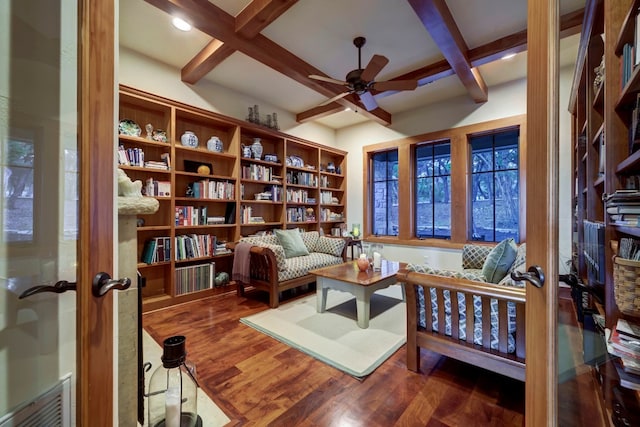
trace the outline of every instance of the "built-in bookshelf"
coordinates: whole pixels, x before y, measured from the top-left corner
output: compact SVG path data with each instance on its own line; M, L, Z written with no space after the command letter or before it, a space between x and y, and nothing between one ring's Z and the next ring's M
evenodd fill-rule
M615 329L617 323L629 317L619 310L615 298L614 257L619 255L617 245L611 244L640 236L640 160L638 122L640 110L640 58L638 51L640 40L640 0L623 0L615 1L587 0L580 44L569 109L572 114L573 153L574 261L580 280L599 292L603 299L602 304L585 292L577 303L590 309L598 323L602 322L602 328ZM640 399L637 391L621 386L621 375L612 368L615 356L609 354L594 364L593 372L602 390L602 407L615 426L620 424L627 410L638 413ZM590 338L586 331L585 342Z
M231 276L233 257L225 245L244 236L296 227L328 234L344 225L346 217L346 152L301 139L258 125L227 117L121 85L119 96L119 125L124 120L118 140L117 159L119 166L133 180L141 180L144 196L157 198L160 206L156 214L138 216L138 271L145 279L146 284L142 291L144 311L155 309L232 290L235 284L220 285L216 278L221 272ZM182 144L181 138L189 130L199 139L197 145ZM210 139L221 144L208 143Z

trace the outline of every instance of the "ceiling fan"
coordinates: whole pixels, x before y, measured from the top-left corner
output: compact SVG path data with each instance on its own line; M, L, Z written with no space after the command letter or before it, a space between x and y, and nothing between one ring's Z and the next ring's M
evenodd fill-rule
M375 110L378 106L371 90L375 88L378 91L397 91L414 90L417 86L417 80L401 80L377 82L374 80L377 75L389 61L387 58L381 55L373 55L367 66L363 69L361 65L361 49L367 40L363 37L356 37L353 41L354 45L358 48L358 68L351 71L346 75L345 81L335 79L319 75L309 75L309 78L334 84L347 87L348 90L328 100L319 105L325 105L351 94L357 94L360 100L365 107L367 111Z

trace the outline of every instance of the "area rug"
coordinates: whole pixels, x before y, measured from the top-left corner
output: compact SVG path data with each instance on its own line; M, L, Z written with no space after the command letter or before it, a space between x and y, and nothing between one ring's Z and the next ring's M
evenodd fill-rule
M323 313L316 313L316 294L284 304L275 309L270 309L245 318L240 319L241 322L346 373L358 378L363 378L370 374L406 342L406 304L402 300L402 285L395 285L379 291L372 296L369 327L363 330L357 326L356 302L352 294L335 290L329 290L327 300L327 310Z

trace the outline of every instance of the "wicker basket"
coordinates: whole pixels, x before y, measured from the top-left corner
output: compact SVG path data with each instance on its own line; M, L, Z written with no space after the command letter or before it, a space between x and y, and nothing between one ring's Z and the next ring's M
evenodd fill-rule
M640 262L618 257L614 257L613 275L614 285L614 296L618 308L623 314L636 317L640 317Z

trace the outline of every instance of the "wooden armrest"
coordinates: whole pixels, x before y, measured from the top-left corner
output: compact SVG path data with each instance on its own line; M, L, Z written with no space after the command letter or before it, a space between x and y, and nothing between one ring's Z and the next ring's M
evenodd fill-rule
M526 289L518 287L506 286L483 282L477 282L465 279L440 276L401 269L396 276L399 282L407 282L425 287L439 288L445 290L451 290L481 296L520 303L526 303Z

